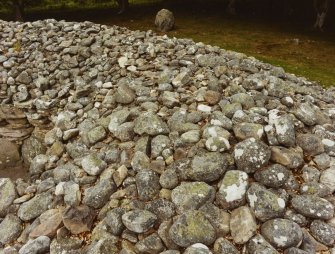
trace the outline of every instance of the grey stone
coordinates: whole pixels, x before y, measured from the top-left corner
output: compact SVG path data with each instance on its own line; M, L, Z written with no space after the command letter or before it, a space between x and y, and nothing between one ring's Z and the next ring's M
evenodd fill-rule
M184 254L212 254L212 253L206 245L199 243L195 243L197 244L194 244L188 247L184 252Z
M50 246L50 238L46 236L41 236L37 238L32 240L31 238L25 245L23 245L19 251L19 254L36 254L43 253L49 250Z
M234 124L233 130L236 138L240 140L244 140L248 138L262 139L264 133L263 128L264 127L260 124L252 123L240 123L235 125Z
M115 98L116 102L123 104L128 104L134 101L134 100L136 96L134 92L129 86L125 84L121 84L120 86L119 84L116 92L114 96L115 96Z
M301 229L298 224L288 220L284 219L272 219L274 220L269 220L264 223L261 227L261 233L264 238L276 248L285 249L291 247L296 247L300 245L303 238L303 234Z
M228 210L236 208L244 204L246 200L245 195L248 188L248 174L242 171L236 170L231 170L226 172L219 188L219 190L216 195L216 202L224 209L228 209Z
M321 172L320 181L320 183L324 184L330 191L332 194L335 190L335 166L333 166Z
M24 161L29 166L35 156L41 154L45 154L46 150L46 148L42 142L34 136L32 136L25 140L24 141L21 150L22 157Z
M179 180L177 172L172 168L168 168L161 174L159 182L162 187L168 189L173 189L178 186Z
M92 176L98 175L107 167L107 163L102 160L98 155L93 153L87 156L82 159L81 164L82 168L90 175L94 175Z
M234 151L234 156L236 165L238 169L247 173L253 173L258 169L266 165L269 161L271 154L271 152L267 146L267 145L260 141L253 138L250 138L236 144Z
M0 217L4 217L5 213L6 215L6 210L13 202L16 199L17 195L14 183L8 178L0 178L0 194L1 192L0 199Z
M189 210L195 210L199 208L203 205L208 202L213 202L215 195L215 191L213 187L203 182L191 182L187 183L185 182L180 185L172 190L171 197L172 202L176 205L178 212L185 212Z
M286 205L286 203L284 199L272 191L267 189L261 185L257 183L252 183L250 187L247 192L247 199L250 206L254 211L256 218L264 222L270 219L281 217L284 213Z
M48 210L49 207L53 199L52 195L46 192L44 193L38 194L33 198L26 202L21 205L18 211L18 215L21 220L25 221L29 221L37 217L47 210Z
M333 218L334 214L334 206L328 201L324 199L314 195L297 195L292 198L291 202L292 206L296 211L305 216L309 218L320 219L329 219Z
M150 170L142 170L137 173L136 178L136 183L139 199L143 201L148 201L155 197L158 193L160 191L161 187L159 183L159 179L158 175L154 172Z
M167 220L174 216L176 211L174 203L171 202L171 201L161 198L157 199L156 199L146 204L145 209L153 213L157 216L158 220L162 221Z
M287 181L291 175L291 171L290 171L283 166L279 164L274 164L270 166L263 170L259 170L255 172L254 177L258 182L268 187L275 188L279 188L283 186Z
M155 114L151 112L147 112L142 114L138 117L135 120L134 132L140 135L145 134L152 135L150 136L155 136L161 134L166 134L170 131L167 125L160 117Z
M16 77L15 81L16 79L16 82L29 85L32 81L32 79L30 75L25 71L23 71Z
M0 150L0 170L5 170L9 167L17 166L21 159L19 151L19 147L14 143L6 139L0 139L1 145L2 143Z
M256 220L252 212L249 207L245 206L241 206L241 207L234 209L231 214L230 224L231 234L235 243L239 244L243 244L247 242L256 232L257 227Z
M219 179L223 175L226 170L228 165L227 158L225 155L218 152L213 152L209 153L203 153L195 156L192 161L190 166L187 171L188 179L198 181L211 182Z
M243 109L249 109L255 106L255 103L252 97L249 95L245 93L238 93L231 96L231 103L239 103L241 104Z
M87 254L118 254L119 252L118 248L117 247L114 243L107 239L100 239L102 240L94 241L89 245L84 253Z
M211 203L206 203L208 204L203 205L199 210L203 212L214 228L215 228L217 237L224 236L226 236L230 231L230 214L222 209L219 209L218 207Z
M21 221L17 216L12 214L8 214L0 224L0 243L4 245L9 244L18 238L21 233L22 229L22 225Z
M182 247L187 247L193 244L198 243L202 243L206 245L211 245L215 241L216 237L215 229L213 227L202 212L194 210L192 210L184 213L178 217L171 227L169 231L169 235L174 242L178 245Z
M317 135L309 134L301 134L297 135L297 145L301 147L306 155L314 156L320 154L324 152L324 146L321 140Z
M317 122L317 118L316 113L314 109L312 104L308 102L304 103L302 103L297 105L297 107L294 112L295 116L301 121L308 126L312 126L316 124Z
M265 240L263 236L259 234L257 234L249 240L246 246L246 253L249 254L259 253L266 254L279 254L279 252L275 250L271 244Z
M226 239L222 237L220 237L215 241L213 249L215 254L222 254L227 253L236 254L240 254L240 253L236 247L229 241Z
M146 210L143 210L137 209L128 212L122 215L122 221L126 228L136 233L142 233L146 232L151 228L153 227L157 219L156 215Z
M328 246L332 246L334 244L335 240L335 228L332 226L323 221L319 220L315 220L311 223L310 227L310 231L313 236L320 242Z
M84 197L82 201L82 203L94 208L100 208L104 206L108 201L112 193L116 191L116 185L112 181L105 179L107 180L101 180L94 186L85 189L84 193Z
M296 148L290 148L290 149L278 146L272 146L271 149L271 160L276 163L278 163L290 169L292 169L300 167L304 162L303 155L302 151Z
M156 254L160 253L164 250L164 246L162 242L157 233L154 233L150 235L139 241L135 244L135 248L141 253Z
M63 238L59 239L53 239L50 246L50 253L59 254L80 254L81 250L82 240L78 239L68 238Z
M106 137L107 134L103 126L98 126L94 128L87 133L87 136L90 144L92 145L102 140Z

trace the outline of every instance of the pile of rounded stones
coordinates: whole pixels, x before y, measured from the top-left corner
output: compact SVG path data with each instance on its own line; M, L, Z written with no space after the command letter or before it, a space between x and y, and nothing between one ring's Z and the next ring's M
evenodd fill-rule
M80 23L50 20L25 23L0 22L0 57L1 111L1 128L7 129L0 135L22 143L21 151L23 159L29 164L29 180L0 178L0 254L24 254L45 253L58 254L93 253L206 254L234 253L291 254L334 253L335 229L334 207L335 175L335 88L325 89L317 84L284 72L282 68L261 62L252 57L185 39L179 39L156 35L151 31L144 32L86 22ZM9 132L18 125L33 129L29 132Z

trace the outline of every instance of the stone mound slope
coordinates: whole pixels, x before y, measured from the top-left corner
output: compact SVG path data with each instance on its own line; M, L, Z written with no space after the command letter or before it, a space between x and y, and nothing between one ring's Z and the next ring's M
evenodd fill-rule
M335 89L326 90L316 84L245 55L187 40L154 35L152 31L143 32L85 22L79 23L49 20L26 23L0 22L0 60L1 136L22 143L22 158L29 164L30 181L0 178L0 254L23 254L46 253L56 254L95 253L147 253L184 254L227 253L271 254L278 253L334 253L335 229L334 209L335 201Z

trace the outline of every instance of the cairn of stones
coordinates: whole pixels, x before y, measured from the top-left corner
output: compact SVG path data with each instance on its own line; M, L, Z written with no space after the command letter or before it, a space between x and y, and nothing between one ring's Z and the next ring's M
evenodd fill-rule
M21 157L29 166L29 179L0 178L0 254L82 254L157 254L239 254L274 254L278 253L295 254L334 253L335 229L334 207L335 201L335 88L325 89L315 83L248 56L190 40L157 36L151 31L132 31L117 26L48 20L24 23L0 21L0 64L1 136L21 145Z

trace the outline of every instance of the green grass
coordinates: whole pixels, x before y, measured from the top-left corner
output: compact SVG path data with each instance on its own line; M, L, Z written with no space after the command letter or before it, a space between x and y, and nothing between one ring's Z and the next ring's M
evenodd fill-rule
M333 33L312 32L308 24L291 24L287 22L248 17L230 17L224 14L223 7L215 5L215 1L209 6L205 0L184 1L171 0L167 1L157 0L130 0L131 8L127 14L122 16L116 15L116 6L114 1L98 5L78 6L48 6L48 10L44 8L36 8L28 10L28 19L54 18L80 21L87 20L103 24L124 26L134 30L155 30L154 23L155 14L161 7L167 7L174 12L176 20L176 28L167 35L182 38L190 38L197 42L201 41L207 44L215 45L226 49L241 52L277 66L283 67L286 71L300 76L304 76L311 80L315 81L326 87L335 86L335 38Z

